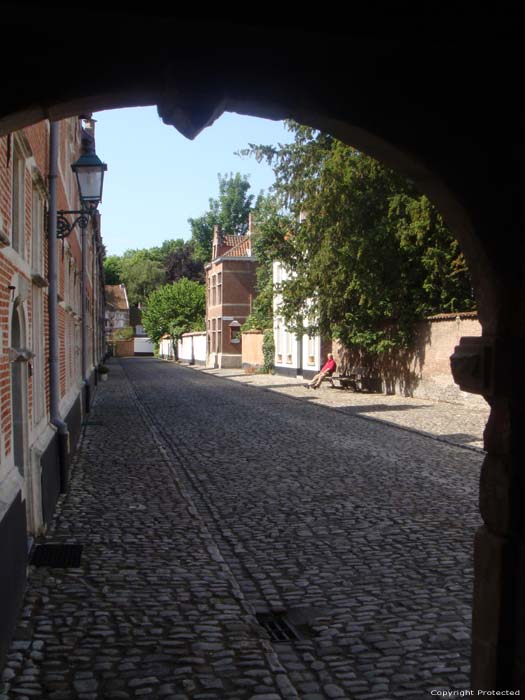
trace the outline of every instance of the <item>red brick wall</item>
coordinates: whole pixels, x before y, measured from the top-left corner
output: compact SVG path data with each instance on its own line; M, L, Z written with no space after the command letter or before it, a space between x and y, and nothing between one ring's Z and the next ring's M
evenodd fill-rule
M134 338L124 341L119 341L115 342L115 357L130 357L134 356Z
M207 309L206 316L208 333L211 333L212 320L221 318L222 352L229 354L241 354L242 343L230 343L231 332L230 325L232 318L242 325L249 315L255 294L256 276L256 263L252 260L229 260L225 257L222 261L211 263L206 275L207 289L211 290L207 297ZM212 304L212 277L222 273L222 298L221 303Z
M24 129L18 134L0 138L0 214L3 234L10 238L12 214L11 210L13 149L15 140L19 143L26 159L25 184L25 262L21 261L9 244L0 250L0 323L1 337L0 360L0 397L1 405L0 424L7 455L11 449L11 401L9 347L13 293L8 288L15 279L24 279L27 289L27 295L23 305L26 323L24 331L28 347L31 347L32 311L31 279L32 199L33 180L40 182L43 187L47 186L49 166L49 123L45 121ZM69 250L77 270L81 271L81 248L80 233L78 227L66 240L58 242L58 278L59 296L63 301L58 311L60 365L59 372L61 397L65 397L79 381L80 363L73 333L73 347L65 330L75 326L74 312L80 315L81 309L72 307L72 303L65 285L65 267L69 259L65 251ZM75 118L60 122L58 193L58 209L70 210L80 208L74 180L69 174L71 162L78 158L80 151L80 122ZM49 413L49 343L47 335L49 319L48 310L47 289L43 289L43 297L44 359L43 374L46 412ZM28 376L28 416L31 421L33 404L34 377ZM48 276L47 251L47 238L42 240L44 262L43 275ZM92 299L92 284L89 278L87 285L88 299ZM77 368L76 376L67 368L72 362ZM71 191L68 199L66 182L69 178ZM78 274L76 285L79 300L80 277ZM91 262L88 266L91 275Z

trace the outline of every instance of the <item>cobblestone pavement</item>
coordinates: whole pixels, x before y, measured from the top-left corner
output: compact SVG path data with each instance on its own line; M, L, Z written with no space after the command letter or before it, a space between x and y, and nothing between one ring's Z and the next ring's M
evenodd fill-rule
M200 366L194 368L215 376L285 394L291 397L330 407L363 418L370 418L425 434L441 441L482 451L483 447L483 431L489 416L489 406L477 397L469 406L421 399L415 399L401 396L347 391L333 388L326 382L316 391L306 389L303 378L287 377L281 375L249 374L237 369L206 369Z
M429 698L431 688L468 689L468 673L473 534L478 525L477 492L482 454L347 412L314 405L303 390L303 400L155 360L111 361L109 381L99 387L74 468L70 492L62 501L47 541L84 543L82 567L68 569L30 568L28 592L1 686L0 698L48 698L52 700L147 697L192 700L301 698L305 700ZM271 642L253 613L286 612L302 639Z

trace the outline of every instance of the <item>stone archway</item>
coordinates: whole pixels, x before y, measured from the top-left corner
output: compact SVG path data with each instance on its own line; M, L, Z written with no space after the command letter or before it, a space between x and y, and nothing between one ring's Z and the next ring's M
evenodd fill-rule
M46 118L57 118L114 107L158 104L161 117L191 139L225 110L269 118L292 118L331 133L346 142L364 150L413 179L436 204L461 243L473 275L484 336L478 343L465 344L456 366L456 377L463 387L484 394L493 409L484 439L488 454L482 472L480 502L484 523L477 536L473 639L473 687L488 690L525 687L525 552L521 503L525 494L523 428L525 413L521 358L525 335L525 262L521 242L525 225L523 201L525 160L518 86L521 82L521 20L504 10L492 12L485 25L472 32L469 16L424 16L420 7L413 16L396 8L379 17L375 9L354 8L350 25L317 26L318 17L288 24L270 17L257 21L182 19L169 11L151 14L146 10L125 12L69 10L67 14L44 3L29 16L13 6L4 13L5 34L0 61L9 68L9 79L3 87L0 111L0 134ZM79 76L70 41L87 22L96 33L98 50L90 55L90 66ZM24 25L24 60L17 64L19 30Z

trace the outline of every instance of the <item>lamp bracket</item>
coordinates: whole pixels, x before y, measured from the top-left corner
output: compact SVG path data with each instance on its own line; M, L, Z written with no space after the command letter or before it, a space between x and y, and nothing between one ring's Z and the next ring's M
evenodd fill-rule
M56 235L58 239L63 239L69 236L77 225L80 225L80 228L87 228L89 221L96 209L96 205L80 210L61 210L57 211L57 231ZM71 223L68 216L76 216L76 217Z

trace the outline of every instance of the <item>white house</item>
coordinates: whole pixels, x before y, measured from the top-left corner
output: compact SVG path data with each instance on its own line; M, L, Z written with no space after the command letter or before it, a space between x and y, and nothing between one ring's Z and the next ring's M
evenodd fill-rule
M327 352L331 352L332 341L323 341L319 335L310 336L306 334L299 337L288 329L280 312L280 306L283 298L279 292L279 285L284 281L289 278L289 274L285 267L280 262L274 261L273 266L273 276L274 290L273 308L274 312L275 372L282 375L302 377L308 379L314 376L320 370Z

